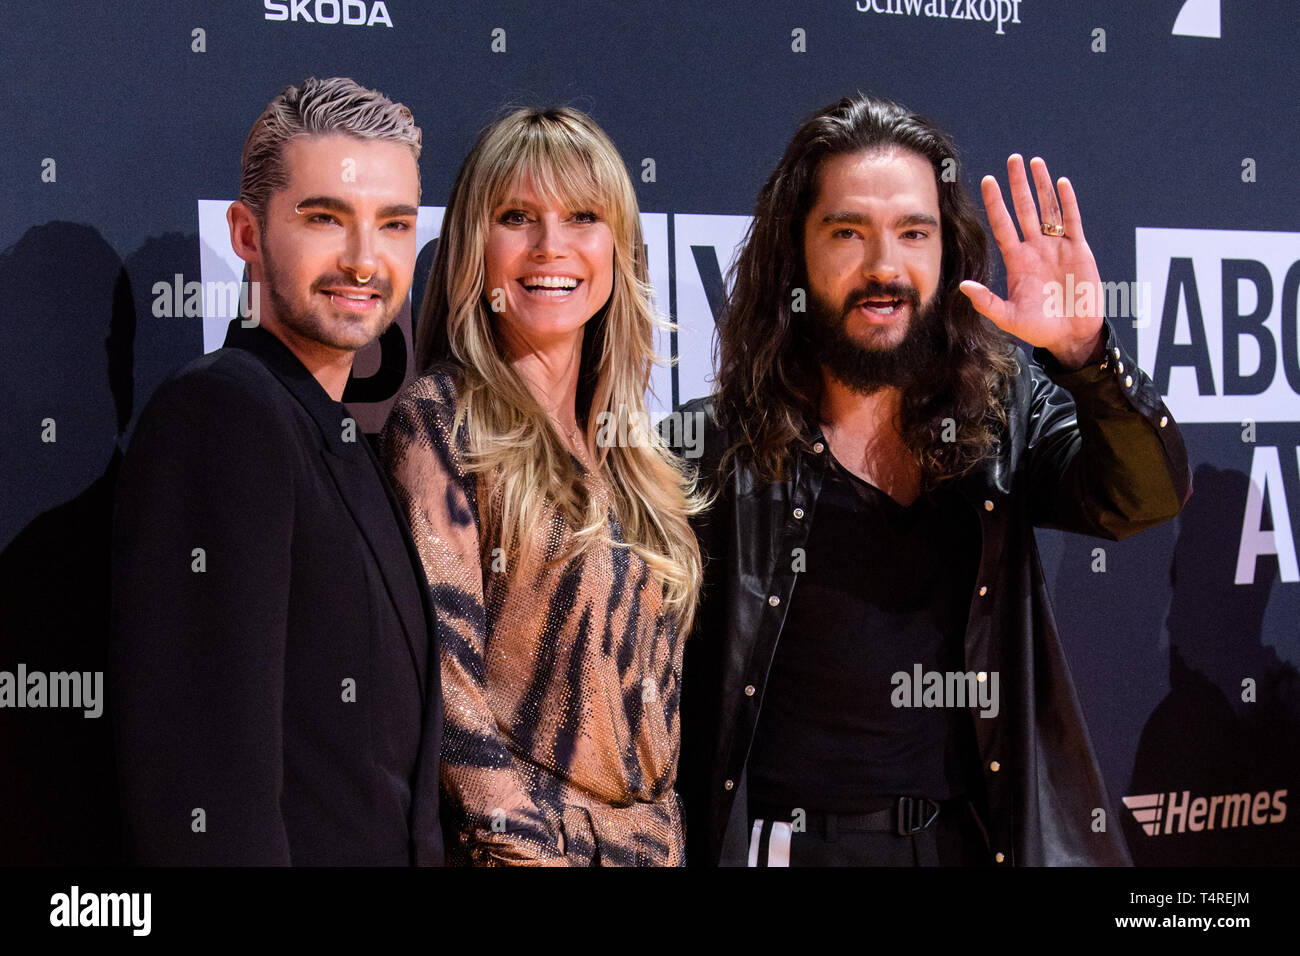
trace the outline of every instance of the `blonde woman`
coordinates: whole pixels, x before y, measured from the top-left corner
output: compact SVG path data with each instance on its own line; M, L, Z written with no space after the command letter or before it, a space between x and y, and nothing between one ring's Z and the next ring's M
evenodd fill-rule
M410 520L432 594L440 640L446 720L442 778L452 861L480 865L682 865L683 830L676 796L682 644L694 613L701 570L699 549L686 517L699 507L692 486L644 418L654 327L636 199L621 157L601 129L578 110L513 111L484 132L462 166L453 191L418 323L417 362L422 374L395 406L383 433L383 452Z

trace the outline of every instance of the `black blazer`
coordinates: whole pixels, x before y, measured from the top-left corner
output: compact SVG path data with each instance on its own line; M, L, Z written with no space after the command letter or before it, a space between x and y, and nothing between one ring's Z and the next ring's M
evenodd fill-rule
M114 521L112 638L108 701L117 741L127 857L146 864L441 865L444 853L437 814L442 715L438 657L425 578L403 515L364 435L280 340L260 327L245 329L235 320L221 349L186 366L161 386L140 417L121 471Z

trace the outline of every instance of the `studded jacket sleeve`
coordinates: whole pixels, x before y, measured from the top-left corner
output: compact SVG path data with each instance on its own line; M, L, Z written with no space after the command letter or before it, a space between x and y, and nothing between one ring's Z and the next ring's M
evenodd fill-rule
M1153 383L1121 345L1110 322L1104 324L1105 353L1100 360L1073 371L1065 371L1046 350L1036 349L1033 354L1044 370L1034 370L1034 385L1030 391L1023 466L1027 473L1033 524L1118 540L1176 516L1192 489L1184 441Z

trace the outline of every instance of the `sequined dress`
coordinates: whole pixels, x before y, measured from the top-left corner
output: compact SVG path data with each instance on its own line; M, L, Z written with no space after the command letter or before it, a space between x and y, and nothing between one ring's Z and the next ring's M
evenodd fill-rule
M469 865L683 865L684 846L680 812L674 788L679 752L679 695L682 649L673 620L661 614L662 588L639 557L627 549L607 545L547 568L540 556L561 553L573 532L553 507L536 531L539 557L525 566L519 555L480 551L479 478L462 469L468 442L464 428L452 436L456 397L455 370L442 366L414 382L392 409L381 439L382 455L408 516L431 591L441 652L445 718L442 777L450 859ZM617 518L610 512L610 539L622 541ZM599 482L591 482L592 494L605 498Z

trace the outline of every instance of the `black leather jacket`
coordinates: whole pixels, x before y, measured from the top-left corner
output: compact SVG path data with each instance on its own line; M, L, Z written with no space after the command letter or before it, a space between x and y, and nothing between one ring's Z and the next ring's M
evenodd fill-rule
M1150 379L1138 369L1107 322L1105 359L1066 373L1046 351L1034 350L1042 369L1024 360L1010 388L1008 428L997 454L958 479L961 494L979 516L982 534L981 556L965 634L965 669L999 672L1001 704L997 717L973 719L988 799L987 828L995 861L1002 865L1129 865L1120 822L1107 798L1056 629L1032 528L1047 526L1117 540L1177 515L1192 490L1183 438ZM682 692L682 749L678 785L685 807L689 865L744 865L747 857L746 765L770 667L796 580L791 551L805 546L816 509L827 457L822 434L815 434L808 450L793 450L787 481L759 485L748 470L731 474L712 508L694 522L706 560L703 600L685 651ZM705 433L698 465L706 486L716 488L716 463L730 441L713 420L711 399L691 401L681 411L705 413ZM1105 809L1105 832L1095 831L1096 808Z

